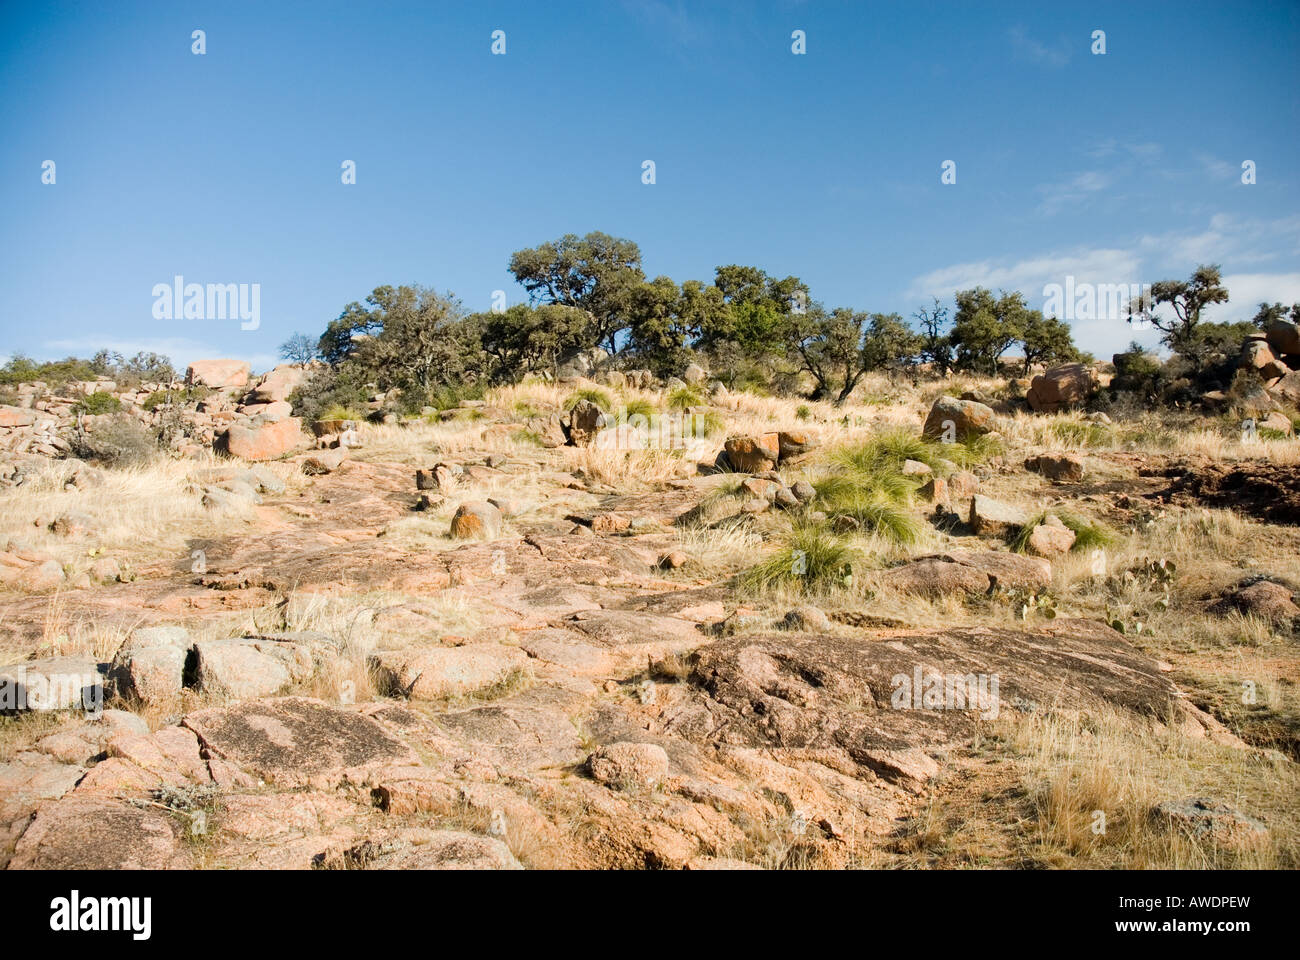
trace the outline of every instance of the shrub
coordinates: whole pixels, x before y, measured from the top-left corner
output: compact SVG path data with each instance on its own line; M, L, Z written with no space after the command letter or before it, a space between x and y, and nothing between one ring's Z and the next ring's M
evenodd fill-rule
M324 409L317 419L324 420L347 420L360 421L366 418L364 414L353 408L334 403Z
M72 408L74 412L79 414L96 415L119 412L122 408L121 402L115 395L103 391L99 391L86 396L75 403Z
M1070 420L1058 420L1048 425L1048 432L1051 437L1063 443L1074 444L1085 447L1100 447L1108 444L1112 437L1111 432L1103 425Z
M653 404L644 399L638 398L633 398L626 401L623 408L624 419L630 419L638 416L646 418L648 420L654 416L657 412Z
M413 392L409 394L410 400L403 403L413 412L426 405L432 406L440 411L457 407L465 400L478 400L483 399L486 387L480 380L470 384L447 384L439 386L430 391L426 399Z
M801 421L806 421L810 419L812 414L811 409L807 404L800 404L795 411L795 418Z
M726 422L720 414L712 410L706 410L706 412L689 415L687 434L692 436L710 438L726 432Z
M157 435L143 424L128 415L119 415L104 423L99 424L92 430L78 429L70 442L73 454L80 459L112 466L127 466L144 464L158 455Z
M860 527L896 544L913 544L921 537L921 523L906 511L918 484L917 479L902 472L903 462L909 459L918 460L939 469L940 448L900 430L880 435L862 443L843 447L833 451L830 459L835 469L814 483L819 503L828 514L852 518Z
M179 390L160 390L150 393L141 404L146 411L152 411L161 405L184 405L191 402L203 399L212 392L209 388L201 386L194 386Z
M303 418L308 422L325 419L324 413L333 407L340 407L346 410L365 409L369 391L358 373L345 366L338 369L323 367L311 373L291 394L290 399L294 414Z
M972 435L953 443L940 445L941 456L956 463L963 468L970 468L1001 454L1005 450L1001 440L985 435L977 436Z

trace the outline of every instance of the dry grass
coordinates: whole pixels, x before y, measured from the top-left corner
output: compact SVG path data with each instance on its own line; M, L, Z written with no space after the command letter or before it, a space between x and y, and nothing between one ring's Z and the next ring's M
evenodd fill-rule
M1300 832L1295 807L1296 788L1300 783L1295 766L1279 756L1191 739L1108 708L1088 714L1003 714L996 727L977 742L971 764L938 790L895 839L899 865L933 867L1009 865L1027 867L1131 869L1293 868L1300 859ZM1174 830L1151 814L1156 804L1203 796L1225 801L1265 823L1269 832L1262 842L1227 847Z
M1025 766L1025 793L1034 815L1026 838L1031 856L1053 865L1081 865L1081 860L1130 869L1163 868L1273 868L1295 864L1298 850L1294 800L1300 782L1292 765L1277 757L1186 738L1171 730L1151 730L1116 712L1102 711L1091 717L1051 716L1021 718L1012 728L1010 746ZM1238 850L1197 841L1151 820L1150 810L1160 802L1181 800L1194 796L1209 796L1232 803L1247 813L1261 815L1272 830L1271 842ZM1105 813L1105 833L1095 831L1095 810Z
M1013 448L1022 453L1056 452L1093 453L1109 450L1135 452L1156 450L1174 456L1204 456L1217 461L1258 460L1279 464L1300 463L1300 437L1245 439L1234 424L1212 421L1186 413L1172 421L1167 414L1148 413L1134 419L1117 419L1110 427L1088 423L1082 410L1051 414L1037 414L1022 411L1000 419L997 428Z
M757 557L762 545L762 536L743 523L716 527L695 527L679 528L677 532L677 548L686 553L691 560L685 571L692 577L718 577L730 575L751 564Z
M352 454L360 461L426 466L440 457L463 455L493 451L516 455L536 452L537 448L531 444L514 439L513 433L497 430L484 436L491 425L488 421L468 419L454 420L444 422L415 419L396 424L364 424L358 428L357 437L360 444Z
M598 449L594 447L579 448L563 448L561 452L569 469L581 470L589 479L623 490L641 490L658 488L672 480L685 479L697 473L696 461L681 451L656 449L636 450Z
M104 470L102 485L86 490L65 490L63 485L72 468L57 462L21 486L0 491L0 542L8 540L51 555L64 564L83 569L88 563L90 550L137 565L170 556L179 560L190 555L185 543L191 538L229 534L232 528L256 519L256 507L251 504L218 514L202 507L201 491L192 478L204 469L231 465L210 458L194 462L159 460L143 466ZM73 513L84 514L88 519L87 534L63 538L49 531L48 524L59 516ZM287 478L292 474L287 466L274 464L267 467Z

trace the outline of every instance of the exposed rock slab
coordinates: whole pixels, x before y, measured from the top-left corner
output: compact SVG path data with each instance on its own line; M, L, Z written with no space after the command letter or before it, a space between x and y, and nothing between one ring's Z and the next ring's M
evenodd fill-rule
M8 869L82 870L183 869L192 867L192 860L184 843L182 826L178 819L160 810L102 798L73 797L43 807L18 842Z
M394 762L418 763L415 753L375 720L307 698L279 698L199 711L186 716L182 724L197 734L205 750L253 774L280 785L302 785L319 782L338 783L349 770Z

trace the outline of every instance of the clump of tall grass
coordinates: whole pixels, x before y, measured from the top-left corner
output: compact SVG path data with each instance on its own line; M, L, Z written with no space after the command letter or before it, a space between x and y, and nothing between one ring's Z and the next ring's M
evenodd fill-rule
M684 429L692 436L709 438L714 437L726 431L727 426L725 421L720 414L712 410L707 410L701 413L690 414Z
M894 544L912 544L920 538L922 526L919 520L906 511L919 484L916 478L903 473L903 463L908 460L924 462L938 473L942 458L939 447L902 431L891 431L871 438L861 443L841 447L831 452L829 459L830 471L814 482L818 506L834 517L849 517L863 531L873 533Z
M796 522L782 539L780 548L771 557L741 574L740 585L751 592L761 593L787 586L804 593L824 593L832 589L851 585L854 565L859 559L859 552L843 537L835 534L823 524Z
M668 409L673 410L683 411L693 406L701 405L704 401L702 393L691 385L677 387L670 391L666 397L665 404Z
M580 400L585 400L595 405L605 412L609 412L614 409L614 404L609 394L599 388L581 388L570 394L563 404L565 410L572 409Z
M1068 528L1075 533L1075 540L1071 547L1072 552L1083 552L1109 546L1116 542L1117 538L1114 532L1101 523L1067 511L1053 510L1038 513L1021 526L1009 542L1009 548L1014 552L1023 553L1028 550L1029 539L1034 529L1045 521L1049 515L1054 515Z
M942 457L955 463L961 468L969 468L984 462L1003 453L1005 448L1001 439L990 435L970 435L956 442L938 445Z
M1082 421L1061 419L1050 424L1047 429L1048 435L1054 440L1064 444L1090 448L1106 446L1113 442L1113 432L1105 426Z
M337 403L332 403L320 415L321 420L342 420L361 421L366 419L366 415L353 408Z
M644 417L647 421L658 412L651 402L643 398L629 398L624 404L619 412L625 420L634 417Z

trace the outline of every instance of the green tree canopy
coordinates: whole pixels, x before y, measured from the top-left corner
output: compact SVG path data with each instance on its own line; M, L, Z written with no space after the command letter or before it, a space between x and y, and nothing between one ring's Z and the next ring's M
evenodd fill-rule
M470 383L484 372L482 330L477 319L466 319L458 301L451 294L440 294L428 288L410 285L386 286L377 287L366 300L367 308L357 303L349 304L340 318L332 323L322 338L322 352L332 363L346 363L367 372L382 389L399 388L414 400L427 398L438 385Z
M1219 265L1200 265L1187 281L1167 280L1152 285L1150 291L1136 298L1130 306L1129 323L1140 321L1149 323L1162 333L1161 340L1167 347L1198 365L1203 362L1206 350L1211 348L1214 335L1206 338L1199 329L1203 309L1208 305L1227 302L1229 298L1227 289L1223 286ZM1162 306L1168 306L1173 316L1158 311Z
M592 340L590 315L582 309L556 304L530 305L518 304L500 313L476 314L469 320L481 330L482 346L490 361L492 379L512 380L531 372L548 371L554 376L560 357L588 346Z
M618 348L618 337L629 325L628 311L633 293L645 280L639 248L636 243L593 231L582 237L570 234L538 246L517 251L511 257L508 269L528 293L531 301L555 304L583 309L591 315L595 340L612 353Z
M1034 363L1052 364L1077 360L1080 355L1072 339L1071 327L1067 323L1054 317L1044 317L1040 310L1025 311L1021 331L1021 341L1024 351L1024 370L1026 374Z
M998 373L998 360L1012 344L1021 340L1029 312L1019 292L1003 292L997 298L985 288L979 287L956 293L957 308L950 335L956 350L954 362L957 368L992 375Z

